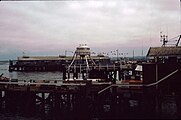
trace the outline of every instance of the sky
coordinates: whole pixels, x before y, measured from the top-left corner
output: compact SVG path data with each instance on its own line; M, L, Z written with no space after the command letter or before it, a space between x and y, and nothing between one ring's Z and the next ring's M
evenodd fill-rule
M68 55L72 55L71 51L75 51L79 44L86 44L90 47L92 52L99 53L105 52L110 55L111 51L117 50L121 53L126 53L127 56L132 56L133 52L135 56L146 55L149 47L158 47L162 45L160 41L160 32L167 35L171 38L181 34L181 17L180 0L96 0L92 1L87 0L83 1L13 1L0 1L0 60L16 59L16 57L24 55L35 56L53 56L64 55L66 50Z

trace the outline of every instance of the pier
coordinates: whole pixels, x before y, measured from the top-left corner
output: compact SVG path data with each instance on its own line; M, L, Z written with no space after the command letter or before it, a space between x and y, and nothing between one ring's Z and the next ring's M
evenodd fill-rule
M164 111L163 107L157 105L158 103L167 105L168 99L171 99L172 104L176 105L180 104L178 100L178 95L160 96L159 91L151 87L147 87L141 84L134 84L130 85L127 83L120 83L112 84L108 82L102 83L96 83L88 80L84 81L80 81L73 81L58 83L31 83L1 82L0 84L1 96L0 101L1 105L1 109L5 109L6 111L17 112L22 112L28 116L34 115L38 112L40 117L44 119L88 119L92 118L107 119L132 118L159 118L158 115L163 114L162 118L166 117ZM179 115L179 110L174 112ZM46 116L48 112L50 116ZM172 115L168 115L169 117L173 117Z
M68 66L71 62L72 60L72 56L24 56L20 57L17 57L17 60L10 60L9 63L9 70L10 72L15 71L47 71L62 71L62 69L64 66ZM110 58L107 56L101 55L103 56L98 55L96 56L92 56L92 58L98 66L99 62L100 63L105 65L110 63ZM88 58L88 61L90 61L90 58ZM79 59L78 57L77 59Z
M36 115L46 120L51 119L55 120L62 119L121 119L123 118L128 119L152 119L156 118L159 119L166 118L177 119L181 118L181 80L180 82L181 74L181 70L180 47L166 47L150 48L146 57L154 57L148 62L143 62L135 64L130 64L128 63L124 64L120 63L106 64L107 62L100 64L100 62L95 62L90 55L90 48L84 44L76 48L74 56L69 63L61 66L61 70L63 73L63 79L58 81L58 80L25 81L4 79L0 81L0 105L1 111L10 111L16 113L22 113L29 116L34 116Z
M32 81L28 82L22 81L5 80L0 82L0 103L2 111L10 111L15 113L20 112L31 117L36 115L46 120L51 119L55 120L62 119L116 119L125 118L129 119L142 118L180 118L180 100L181 91L179 86L181 85L178 79L180 78L181 72L180 66L168 66L168 64L156 63L148 64L148 63L143 65L144 73L143 80L133 80L119 79L116 74L119 69L110 69L108 70L104 68L98 69L95 71L90 72L90 76L95 75L106 76L108 77L100 78L99 77L95 78L88 78L84 80L80 79L76 79L68 78L68 74L66 70L64 74L65 78L63 81L48 80L36 81ZM149 73L154 71L157 70L158 74L148 76ZM171 69L166 72L162 69ZM74 72L70 73L74 75ZM170 109L173 112L169 112ZM157 76L159 78L156 80Z

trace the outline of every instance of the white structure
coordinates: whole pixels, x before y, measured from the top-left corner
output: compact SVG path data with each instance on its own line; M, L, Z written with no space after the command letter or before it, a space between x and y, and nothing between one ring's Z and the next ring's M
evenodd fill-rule
M90 48L85 44L80 44L80 46L76 48L76 52L75 50L76 55L80 55L78 56L82 57L90 56Z
M86 66L86 68L87 74L90 69L89 64L96 65L94 61L92 60L91 56L91 52L89 47L85 44L80 44L79 47L77 47L75 52L73 56L73 58L69 66L68 67L68 72L70 72L71 65L72 67L74 63L74 66L78 65L79 62L80 68L81 70L81 66L87 65Z

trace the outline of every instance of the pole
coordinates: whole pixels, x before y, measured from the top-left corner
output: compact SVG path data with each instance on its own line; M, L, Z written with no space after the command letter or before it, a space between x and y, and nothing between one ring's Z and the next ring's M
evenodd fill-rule
M67 50L65 50L65 57L67 53Z
M156 64L156 83L158 80L158 61ZM158 85L156 85L156 89L158 89Z
M80 69L79 73L80 71L79 76L80 74L79 79L81 76L81 72L82 74L81 70L82 72L81 67L81 63L80 65Z
M116 50L117 54L117 62L118 60L118 49Z

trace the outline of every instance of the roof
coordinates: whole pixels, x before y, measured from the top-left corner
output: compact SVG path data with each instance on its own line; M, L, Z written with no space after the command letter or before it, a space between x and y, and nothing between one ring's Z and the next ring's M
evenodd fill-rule
M22 57L18 57L17 60L28 60L26 61L33 60L65 60L65 57L59 56L24 56ZM70 57L70 59L71 59L71 58Z
M20 57L17 57L17 60L22 61L34 61L37 60L35 61L41 60L39 61L44 60L48 60L46 61L53 60L51 61L56 60L72 60L72 57L74 56L24 56ZM111 59L107 56L102 57L96 56L91 56L92 59Z
M181 46L177 47L150 47L150 48L147 54L147 57L151 57L162 56L169 56L167 57L172 56L181 56Z

